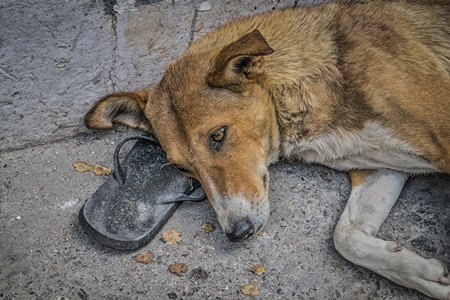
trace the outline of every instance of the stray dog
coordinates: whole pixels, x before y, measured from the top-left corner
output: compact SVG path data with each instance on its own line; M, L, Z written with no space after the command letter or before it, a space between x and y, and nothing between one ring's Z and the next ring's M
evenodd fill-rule
M433 298L450 300L450 286L447 268L436 259L425 259L393 242L379 239L376 235L410 175L435 172L450 173L450 2L446 0L380 0L321 4L310 8L292 8L274 11L238 20L223 26L191 44L184 54L169 65L162 80L154 86L133 92L114 93L101 99L86 115L85 123L88 128L107 129L117 122L153 133L159 140L171 164L187 175L200 181L224 231L230 241L242 241L256 234L264 225L269 214L268 188L269 180L268 166L281 158L286 158L325 165L332 168L349 172L352 182L352 192L334 234L335 247L343 257L356 264L369 269L401 285L415 289Z

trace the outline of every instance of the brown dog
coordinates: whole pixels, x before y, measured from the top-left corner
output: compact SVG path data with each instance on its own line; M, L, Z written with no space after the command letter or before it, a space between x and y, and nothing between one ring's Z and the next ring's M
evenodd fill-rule
M222 27L193 43L182 57L171 63L159 84L136 92L112 94L101 99L86 116L85 125L91 128L108 129L115 122L152 132L160 141L169 161L187 175L199 180L217 214L219 221L230 240L239 241L249 238L262 228L269 214L268 189L268 166L280 158L292 158L307 162L313 162L350 172L353 188L349 200L335 231L334 238L336 248L346 259L376 272L398 284L413 288L437 299L450 299L450 288L447 268L436 259L425 259L393 242L384 241L375 237L410 174L450 171L450 2L442 0L392 1L360 1L324 4L313 7L279 10L239 20Z

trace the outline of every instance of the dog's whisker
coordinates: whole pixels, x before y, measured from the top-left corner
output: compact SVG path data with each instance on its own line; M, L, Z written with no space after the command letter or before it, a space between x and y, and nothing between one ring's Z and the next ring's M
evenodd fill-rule
M173 164L169 162L166 162L168 163L163 163L165 164L161 165L160 170L162 170L166 167L168 166L172 166Z

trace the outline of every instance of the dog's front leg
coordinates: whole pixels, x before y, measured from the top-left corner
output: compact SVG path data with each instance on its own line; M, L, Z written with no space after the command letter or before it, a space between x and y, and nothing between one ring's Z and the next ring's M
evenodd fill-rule
M426 259L409 250L405 249L394 242L376 238L379 228L384 221L399 195L407 178L404 173L387 170L377 170L375 171L355 171L350 173L352 180L352 189L350 197L334 233L334 241L337 251L345 258L353 263L371 270L387 278L400 285L415 289L431 297L438 299L450 300L450 288L447 269L442 263L435 259Z

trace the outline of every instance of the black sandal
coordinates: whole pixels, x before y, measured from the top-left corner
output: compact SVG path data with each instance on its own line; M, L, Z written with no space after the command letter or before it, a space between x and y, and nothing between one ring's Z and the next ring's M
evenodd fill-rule
M192 201L196 202L205 200L206 196L198 181L190 179L172 167L162 167L167 161L165 154L156 138L147 134L147 136L135 136L126 138L117 145L114 155L114 172L84 204L79 213L79 221L83 228L96 239L103 244L115 249L124 250L135 250L149 243L167 222L182 201ZM122 169L119 159L119 153L123 144L130 140L139 140L125 157L122 164L126 168Z

